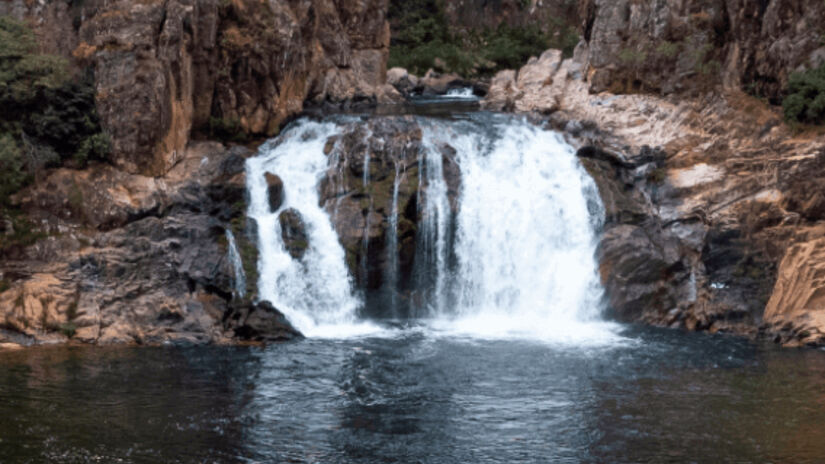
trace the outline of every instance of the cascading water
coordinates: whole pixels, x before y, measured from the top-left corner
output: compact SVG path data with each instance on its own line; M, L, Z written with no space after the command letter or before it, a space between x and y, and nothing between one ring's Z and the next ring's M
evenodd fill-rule
M453 122L446 125L440 121L422 121L427 163L434 173L443 157L437 147L448 144L456 150L456 160L460 166L462 185L452 247L456 262L455 268L447 268L449 248L440 244L430 251L435 253L436 298L430 301L431 315L440 321L438 326L472 334L530 336L559 340L603 337L606 328L599 320L602 293L595 262L596 232L604 215L594 182L579 165L572 148L556 133L544 130L517 118L487 115L478 120ZM428 229L434 226L438 242L451 236L450 226L443 211L448 202L444 189L436 182L427 192L425 210L435 210L439 219L422 225L425 234L434 234Z
M343 336L371 331L373 327L367 324L357 324L356 313L359 303L353 292L351 279L345 263L345 255L327 213L319 205L318 184L326 172L328 160L324 153L324 145L328 137L336 133L337 126L332 123L318 123L302 120L273 143L262 146L260 155L247 161L247 185L250 195L249 216L257 222L259 253L259 297L271 302L284 313L293 324L307 336ZM278 217L281 212L290 208L297 210L306 225L309 247L301 260L295 260L286 250ZM265 172L279 175L283 181L283 203L278 211L270 211Z
M479 113L456 120L417 118L423 133L419 163L419 222L412 280L415 295L412 312L438 331L471 335L542 338L557 341L603 341L616 338L614 325L599 321L601 290L594 257L597 232L603 213L595 184L578 163L573 150L558 134L537 127L520 118ZM296 122L276 141L263 147L259 156L248 161L247 170L251 202L249 215L257 221L260 246L260 298L272 301L304 334L340 336L372 330L375 326L357 326L360 302L345 261L345 254L326 211L319 204L319 184L338 155L324 155L325 142L343 129L334 122L321 123L305 121ZM296 260L285 250L277 214L288 208L298 210L306 223L309 245L305 256ZM398 288L398 258L394 254L398 222L397 199L400 177L397 165L388 233L387 286ZM284 204L277 212L269 210L264 172L278 174L284 182ZM446 163L457 163L460 173L460 192L455 199L445 178ZM395 310L395 292L391 292L390 312ZM367 159L366 153L364 182L369 182Z
M228 245L228 257L233 269L233 285L236 298L242 298L245 296L246 288L246 278L240 254L238 250L234 235L230 229L226 229L225 234Z

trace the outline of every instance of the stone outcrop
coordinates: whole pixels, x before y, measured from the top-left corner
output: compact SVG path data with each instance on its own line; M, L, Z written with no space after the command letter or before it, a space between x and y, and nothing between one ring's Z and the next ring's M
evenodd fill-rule
M549 51L517 71L502 71L492 81L485 107L529 112L570 135L571 142L580 146L579 157L597 182L606 210L606 222L599 251L600 269L613 314L620 319L698 330L780 334L780 342L815 342L821 326L815 312L817 289L817 255L804 251L822 222L820 193L825 187L825 137L814 134L795 134L782 123L781 111L739 91L720 87L696 97L665 98L641 94L594 93L599 64L590 62L594 52L583 43L572 60L562 60L559 52ZM782 328L790 316L793 320L791 333Z
M241 147L228 150L219 144L207 142L189 146L179 164L162 178L151 178L117 171L103 164L84 171L58 169L42 182L21 193L20 203L49 236L26 249L17 250L0 263L1 278L9 287L0 293L0 340L19 343L79 341L89 343L225 343L235 340L280 340L297 334L274 308L259 309L262 303L255 303L257 254L251 238L254 230L246 219L244 161L252 153ZM248 284L246 300L233 295L235 274L230 261L225 230L232 230L239 248Z
M821 227L810 234L810 239L795 243L788 248L779 266L777 280L764 314L765 321L776 330L776 341L788 344L808 344L821 345L825 344L825 237L825 230Z
M300 213L292 207L281 212L278 217L283 242L290 255L295 259L301 259L309 246L309 240L306 229L306 226Z
M162 175L181 159L193 132L210 124L227 125L252 134L273 135L287 118L301 111L306 100L318 103L398 98L393 88L384 85L390 30L386 20L387 0L335 2L329 0L285 1L232 0L110 1L99 0L80 2L10 0L0 3L0 15L9 14L32 23L45 51L70 57L77 67L94 69L97 107L105 132L111 137L114 163L126 172Z
M321 203L329 213L336 231L346 251L348 265L359 286L373 290L382 287L388 260L387 250L396 184L398 189L395 204L398 217L397 242L402 273L410 273L415 246L416 225L418 221L419 160L423 153L421 145L421 130L412 117L373 118L364 123L351 124L342 130L342 134L330 140L330 168L321 185Z

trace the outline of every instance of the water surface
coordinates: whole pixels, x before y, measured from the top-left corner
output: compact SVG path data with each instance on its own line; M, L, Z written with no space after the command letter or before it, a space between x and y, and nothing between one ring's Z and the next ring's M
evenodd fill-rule
M589 348L532 341L457 337L422 327L390 330L381 337L341 340L309 340L266 347L180 347L146 348L44 347L0 354L0 462L53 462L200 463L205 462L438 463L589 462L821 462L825 454L825 356L821 351L779 350L728 337L634 328L622 330L623 341Z

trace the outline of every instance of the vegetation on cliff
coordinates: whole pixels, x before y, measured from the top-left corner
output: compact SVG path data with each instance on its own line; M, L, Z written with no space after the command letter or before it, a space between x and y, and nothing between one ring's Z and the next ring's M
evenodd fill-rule
M788 95L782 102L785 117L789 122L796 123L821 124L825 123L825 63L817 68L791 74L788 85Z
M579 39L576 29L559 21L552 24L553 33L547 33L537 26L512 27L502 22L498 27L464 31L461 35L454 33L449 25L440 0L404 0L391 2L388 16L393 29L388 67L400 66L419 76L431 68L446 72L455 72L464 76L491 75L500 70L518 68L532 56L537 56L549 48L559 48L570 56Z
M35 35L26 24L8 17L0 17L0 105L3 109L0 120L0 206L8 205L9 197L44 168L68 162L76 166L83 166L90 159L104 159L109 151L108 137L102 131L95 107L94 90L90 74L77 75L71 70L67 61L61 57L39 53Z

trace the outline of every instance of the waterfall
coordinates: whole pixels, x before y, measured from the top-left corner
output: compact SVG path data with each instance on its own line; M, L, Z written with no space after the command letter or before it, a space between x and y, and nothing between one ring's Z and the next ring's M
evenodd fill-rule
M445 123L422 120L429 186L425 196L425 220L421 228L428 246L431 235L437 238L434 254L436 281L434 298L430 302L430 314L442 327L467 333L493 335L510 334L562 340L604 336L605 326L599 323L602 292L595 259L597 232L603 213L594 182L579 164L573 149L557 133L541 129L519 118L486 115L473 120ZM461 173L461 192L455 224L450 224L446 212L448 201L443 182L433 178L441 175L439 145L448 144L454 148ZM451 235L451 227L455 227L455 240L451 248L457 262L454 269L447 269L449 248L439 243Z
M243 264L239 253L234 235L231 230L227 228L225 234L228 245L228 257L233 269L233 285L236 298L242 298L245 296L246 288L246 276L243 268Z
M428 135L433 128L425 127L425 134L422 145L424 153L420 159L420 171L424 174L420 176L419 196L425 200L421 202L421 220L419 226L419 239L417 247L417 268L415 274L417 278L416 286L422 294L427 307L417 310L419 316L436 313L445 313L447 304L446 285L448 277L448 256L452 222L446 182L443 173L443 156L439 147L435 142L436 138Z
M405 175L396 163L391 208L387 217L387 255L384 284L392 298L384 312L396 310L395 294L399 287L410 288L411 314L439 333L457 333L478 336L528 337L558 341L603 341L616 338L614 325L600 320L602 293L595 258L597 235L604 214L595 184L580 165L572 147L556 132L545 130L516 117L479 112L457 119L416 118L423 134L418 159L418 224L411 282L398 283L398 194ZM299 330L310 336L343 336L373 331L376 327L358 321L357 315L363 301L350 272L363 272L360 262L351 271L329 215L319 203L321 181L340 160L338 152L324 155L324 145L331 136L342 134L343 124L299 120L260 150L260 155L247 161L247 179L251 200L249 216L257 222L260 250L258 290L261 298L273 302ZM309 247L300 259L290 256L283 242L278 215L287 208L299 211L305 224ZM278 211L269 211L265 172L276 174L283 180L284 202ZM368 140L382 135L368 131L364 144L382 146L383 140ZM370 183L367 149L362 182ZM338 214L338 199L330 214ZM363 246L368 246L366 229ZM375 207L370 197L369 211Z
M247 187L250 194L249 216L256 221L260 256L258 291L261 299L267 300L283 312L294 326L308 336L344 336L374 330L373 326L356 322L356 311L360 303L353 291L352 282L345 263L345 253L339 242L329 217L319 203L318 184L326 172L328 160L324 153L324 145L328 137L336 133L337 126L332 123L320 123L303 120L296 123L279 138L261 147L259 155L246 161ZM305 223L309 246L301 260L292 259L283 242L278 214L289 208L297 210ZM271 211L267 198L266 171L278 175L283 181L284 202L278 211Z
M399 266L398 251L398 234L399 218L398 203L399 189L403 176L398 162L396 160L395 165L395 178L393 184L393 188L391 210L389 221L387 253L388 253L387 286L389 290L390 300L390 307L393 317L398 317L398 308L397 295Z

